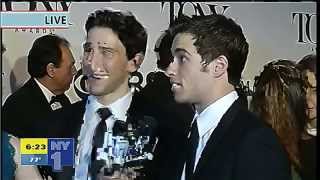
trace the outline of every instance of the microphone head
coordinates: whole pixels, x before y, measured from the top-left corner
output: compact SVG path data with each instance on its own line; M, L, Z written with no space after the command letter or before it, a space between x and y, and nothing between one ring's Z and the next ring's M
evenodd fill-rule
M143 120L140 120L138 123L139 129L138 127L139 131L139 134L143 136L153 136L156 129L158 125L158 123L153 117L149 116L144 116Z
M128 127L127 123L123 121L119 120L117 120L114 122L113 129L113 135L116 136L126 136L127 131Z

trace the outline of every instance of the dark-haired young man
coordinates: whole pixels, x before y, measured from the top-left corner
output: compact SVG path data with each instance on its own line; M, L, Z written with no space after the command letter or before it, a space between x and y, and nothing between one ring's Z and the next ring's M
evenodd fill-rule
M191 104L187 104L177 103L174 99L169 78L165 75L165 71L173 59L171 52L171 46L173 39L170 29L174 27L175 28L182 26L191 19L190 17L183 15L177 17L167 30L163 32L157 41L154 50L157 56L157 66L160 70L156 72L151 72L147 77L147 83L141 91L148 101L158 104L160 106L164 113L168 115L168 118L162 119L159 123L158 133L157 135L158 139L157 146L154 153L154 158L147 178L154 180L161 180L163 179L170 180L177 171L179 161L173 161L177 155L181 154L181 147L185 144L186 138L185 138L188 132L189 125L193 118L194 110Z
M48 121L53 112L71 104L64 92L68 90L72 81L75 71L74 63L75 61L69 46L69 42L65 39L56 35L45 35L35 40L32 47L29 52L28 57L28 72L31 77L21 88L11 94L7 99L2 107L2 129L20 138L49 138L68 137L68 132L64 132L67 129L61 128L62 124L66 125L67 122L62 122L57 118ZM56 101L53 99L60 99Z
M84 52L82 64L83 71L86 78L86 89L90 95L82 101L73 105L74 118L81 119L81 127L79 131L77 142L76 159L74 178L78 180L97 179L102 178L106 179L110 178L104 172L105 164L98 159L104 153L100 151L102 146L97 139L101 139L101 134L111 131L115 121L130 122L134 127L138 120L145 120L145 115L155 115L146 111L150 110L155 112L159 109L149 104L144 102L142 95L129 85L129 81L131 74L138 70L144 59L144 55L146 51L147 37L147 33L145 29L130 12L125 12L108 9L103 10L97 10L89 15L85 25L86 33L86 40L83 46ZM103 136L104 142L106 142L106 136ZM112 175L112 171L109 175Z
M181 165L179 175L176 179L187 180L246 180L250 179L261 180L291 180L289 163L284 151L277 139L275 133L260 120L242 106L235 88L240 82L241 74L246 62L248 51L248 45L240 27L233 20L222 15L209 15L200 17L193 17L191 22L187 26L173 31L174 38L171 50L174 57L166 72L170 78L175 100L182 103L191 103L195 106L196 112L191 127L187 147L181 150L185 152L185 160Z

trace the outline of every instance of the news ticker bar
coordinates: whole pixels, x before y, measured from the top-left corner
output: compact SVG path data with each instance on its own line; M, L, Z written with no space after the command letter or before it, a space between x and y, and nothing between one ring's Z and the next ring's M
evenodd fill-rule
M5 11L1 11L0 27L3 28L57 28L68 28L70 24L69 20L69 12L65 11L57 12L58 11L50 12L19 12Z
M20 145L21 165L45 165L52 166L53 171L61 171L63 166L74 166L74 138L20 138Z

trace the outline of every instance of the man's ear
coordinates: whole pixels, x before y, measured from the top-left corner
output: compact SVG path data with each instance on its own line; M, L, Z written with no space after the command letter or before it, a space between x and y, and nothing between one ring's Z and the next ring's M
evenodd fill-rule
M55 70L56 68L54 64L53 63L49 63L49 65L48 63L46 67L47 75L51 78L53 78L55 75Z
M133 58L129 60L128 65L128 71L130 72L134 72L139 69L144 59L144 54L142 53L137 53Z
M218 78L227 73L228 65L228 59L223 55L221 55L216 58L209 64L210 72L213 76Z

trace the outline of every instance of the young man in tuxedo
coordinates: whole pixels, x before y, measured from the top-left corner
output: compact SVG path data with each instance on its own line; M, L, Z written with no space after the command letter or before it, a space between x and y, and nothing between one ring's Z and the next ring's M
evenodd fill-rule
M191 104L177 103L174 99L169 78L165 75L165 71L170 63L173 59L171 52L171 46L173 38L169 30L165 30L157 40L154 50L157 56L157 66L159 71L151 73L147 75L147 83L141 91L148 100L159 105L164 112L163 113L167 114L170 118L161 119L159 123L157 134L158 139L151 168L146 179L159 180L165 179L170 180L168 175L171 174L176 173L179 161L172 161L177 155L181 153L181 148L185 143L187 134L189 129L189 125L193 118L194 110ZM182 15L177 17L169 27L180 25L188 21L190 17Z
M156 113L164 117L155 106L149 104L144 98L129 82L132 73L136 72L144 60L144 56L146 51L147 37L147 33L145 29L130 12L126 12L110 9L97 10L89 15L85 25L86 33L86 40L83 46L84 52L82 64L83 72L86 77L86 89L90 95L87 98L73 105L73 118L81 119L81 128L79 125L79 132L77 136L76 160L74 178L78 180L82 180L102 178L107 179L112 177L106 177L103 171L104 164L98 164L97 157L99 155L97 141L100 127L104 126L103 134L113 128L113 122L118 120L135 124L139 120L145 120L146 116L154 117ZM109 114L103 118L102 114Z
M71 104L64 92L69 89L71 83L76 70L74 66L75 61L71 51L69 42L65 39L56 35L45 35L35 40L28 54L28 72L31 77L21 88L11 94L7 99L2 107L2 129L20 138L49 138L68 137L67 129L61 128L62 124L66 124L68 122L62 122L57 118L50 119L53 112Z
M190 23L182 28L173 29L174 38L171 50L174 57L166 72L172 85L171 89L177 102L194 104L196 111L190 130L187 146L180 151L185 151L184 157L185 161L181 163L179 175L176 179L187 180L246 180L250 179L261 180L290 180L290 167L284 151L277 139L275 133L260 120L243 106L234 87L240 83L241 74L246 62L249 47L241 28L233 20L222 15L216 15L193 17Z

